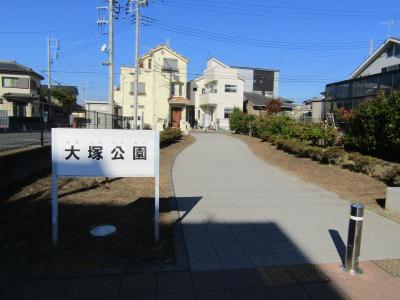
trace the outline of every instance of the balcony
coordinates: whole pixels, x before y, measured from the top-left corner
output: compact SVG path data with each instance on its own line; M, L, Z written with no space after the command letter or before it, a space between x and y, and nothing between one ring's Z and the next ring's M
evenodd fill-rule
M218 102L218 94L216 93L204 93L206 94L201 94L199 97L199 105L202 106L217 106Z

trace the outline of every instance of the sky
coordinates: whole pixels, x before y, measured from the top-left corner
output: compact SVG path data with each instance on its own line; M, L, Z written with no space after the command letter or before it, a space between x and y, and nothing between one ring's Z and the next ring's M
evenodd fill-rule
M214 57L228 65L276 69L280 70L280 96L300 102L318 95L323 92L327 83L344 80L369 56L370 40L374 41L374 49L380 46L389 35L400 37L400 8L397 0L384 0L379 2L368 0L327 1L251 0L149 0L149 5L141 9L142 17L139 51L141 55L158 45L168 42L173 49L189 59L187 80L194 78L203 73L208 58ZM101 63L107 60L107 54L100 51L101 46L108 42L107 28L98 27L96 23L99 14L96 7L107 5L105 0L27 0L9 1L1 0L0 11L0 60L14 60L33 69L45 77L41 84L47 84L47 37L60 40L59 57L54 59L52 66L52 84L75 85L79 88L79 101L86 99L106 100L108 87L108 68ZM127 0L118 0L121 7L118 17L115 21L115 86L119 85L119 66L133 65L135 49L135 31L132 16L126 13L125 7ZM394 27L382 24L394 20Z

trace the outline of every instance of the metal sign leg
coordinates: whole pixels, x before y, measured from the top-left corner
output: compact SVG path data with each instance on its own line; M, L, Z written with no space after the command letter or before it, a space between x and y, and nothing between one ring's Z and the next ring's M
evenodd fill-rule
M53 174L52 179L52 200L51 204L52 208L52 239L54 247L57 247L58 237L58 193L57 180L57 176Z
M159 240L159 231L160 221L159 202L159 176L156 176L155 179L155 225L155 240L158 244Z

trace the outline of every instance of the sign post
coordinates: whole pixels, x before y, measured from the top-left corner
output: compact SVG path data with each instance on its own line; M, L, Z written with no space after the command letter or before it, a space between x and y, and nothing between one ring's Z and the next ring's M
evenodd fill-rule
M52 238L54 246L57 246L58 238L58 200L57 179L59 176L74 177L155 177L155 205L154 222L155 230L154 234L156 243L159 241L159 221L160 217L159 208L159 164L160 160L159 139L159 132L151 130L140 131L124 130L100 129L87 129L53 128L52 131Z

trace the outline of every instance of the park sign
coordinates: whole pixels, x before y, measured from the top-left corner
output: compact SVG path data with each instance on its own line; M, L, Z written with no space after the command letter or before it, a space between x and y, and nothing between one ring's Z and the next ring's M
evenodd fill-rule
M155 177L155 238L158 242L159 234L159 131L145 130L90 129L53 128L51 136L52 146L52 213L53 241L56 246L58 235L58 220L57 177L61 176L78 177Z

